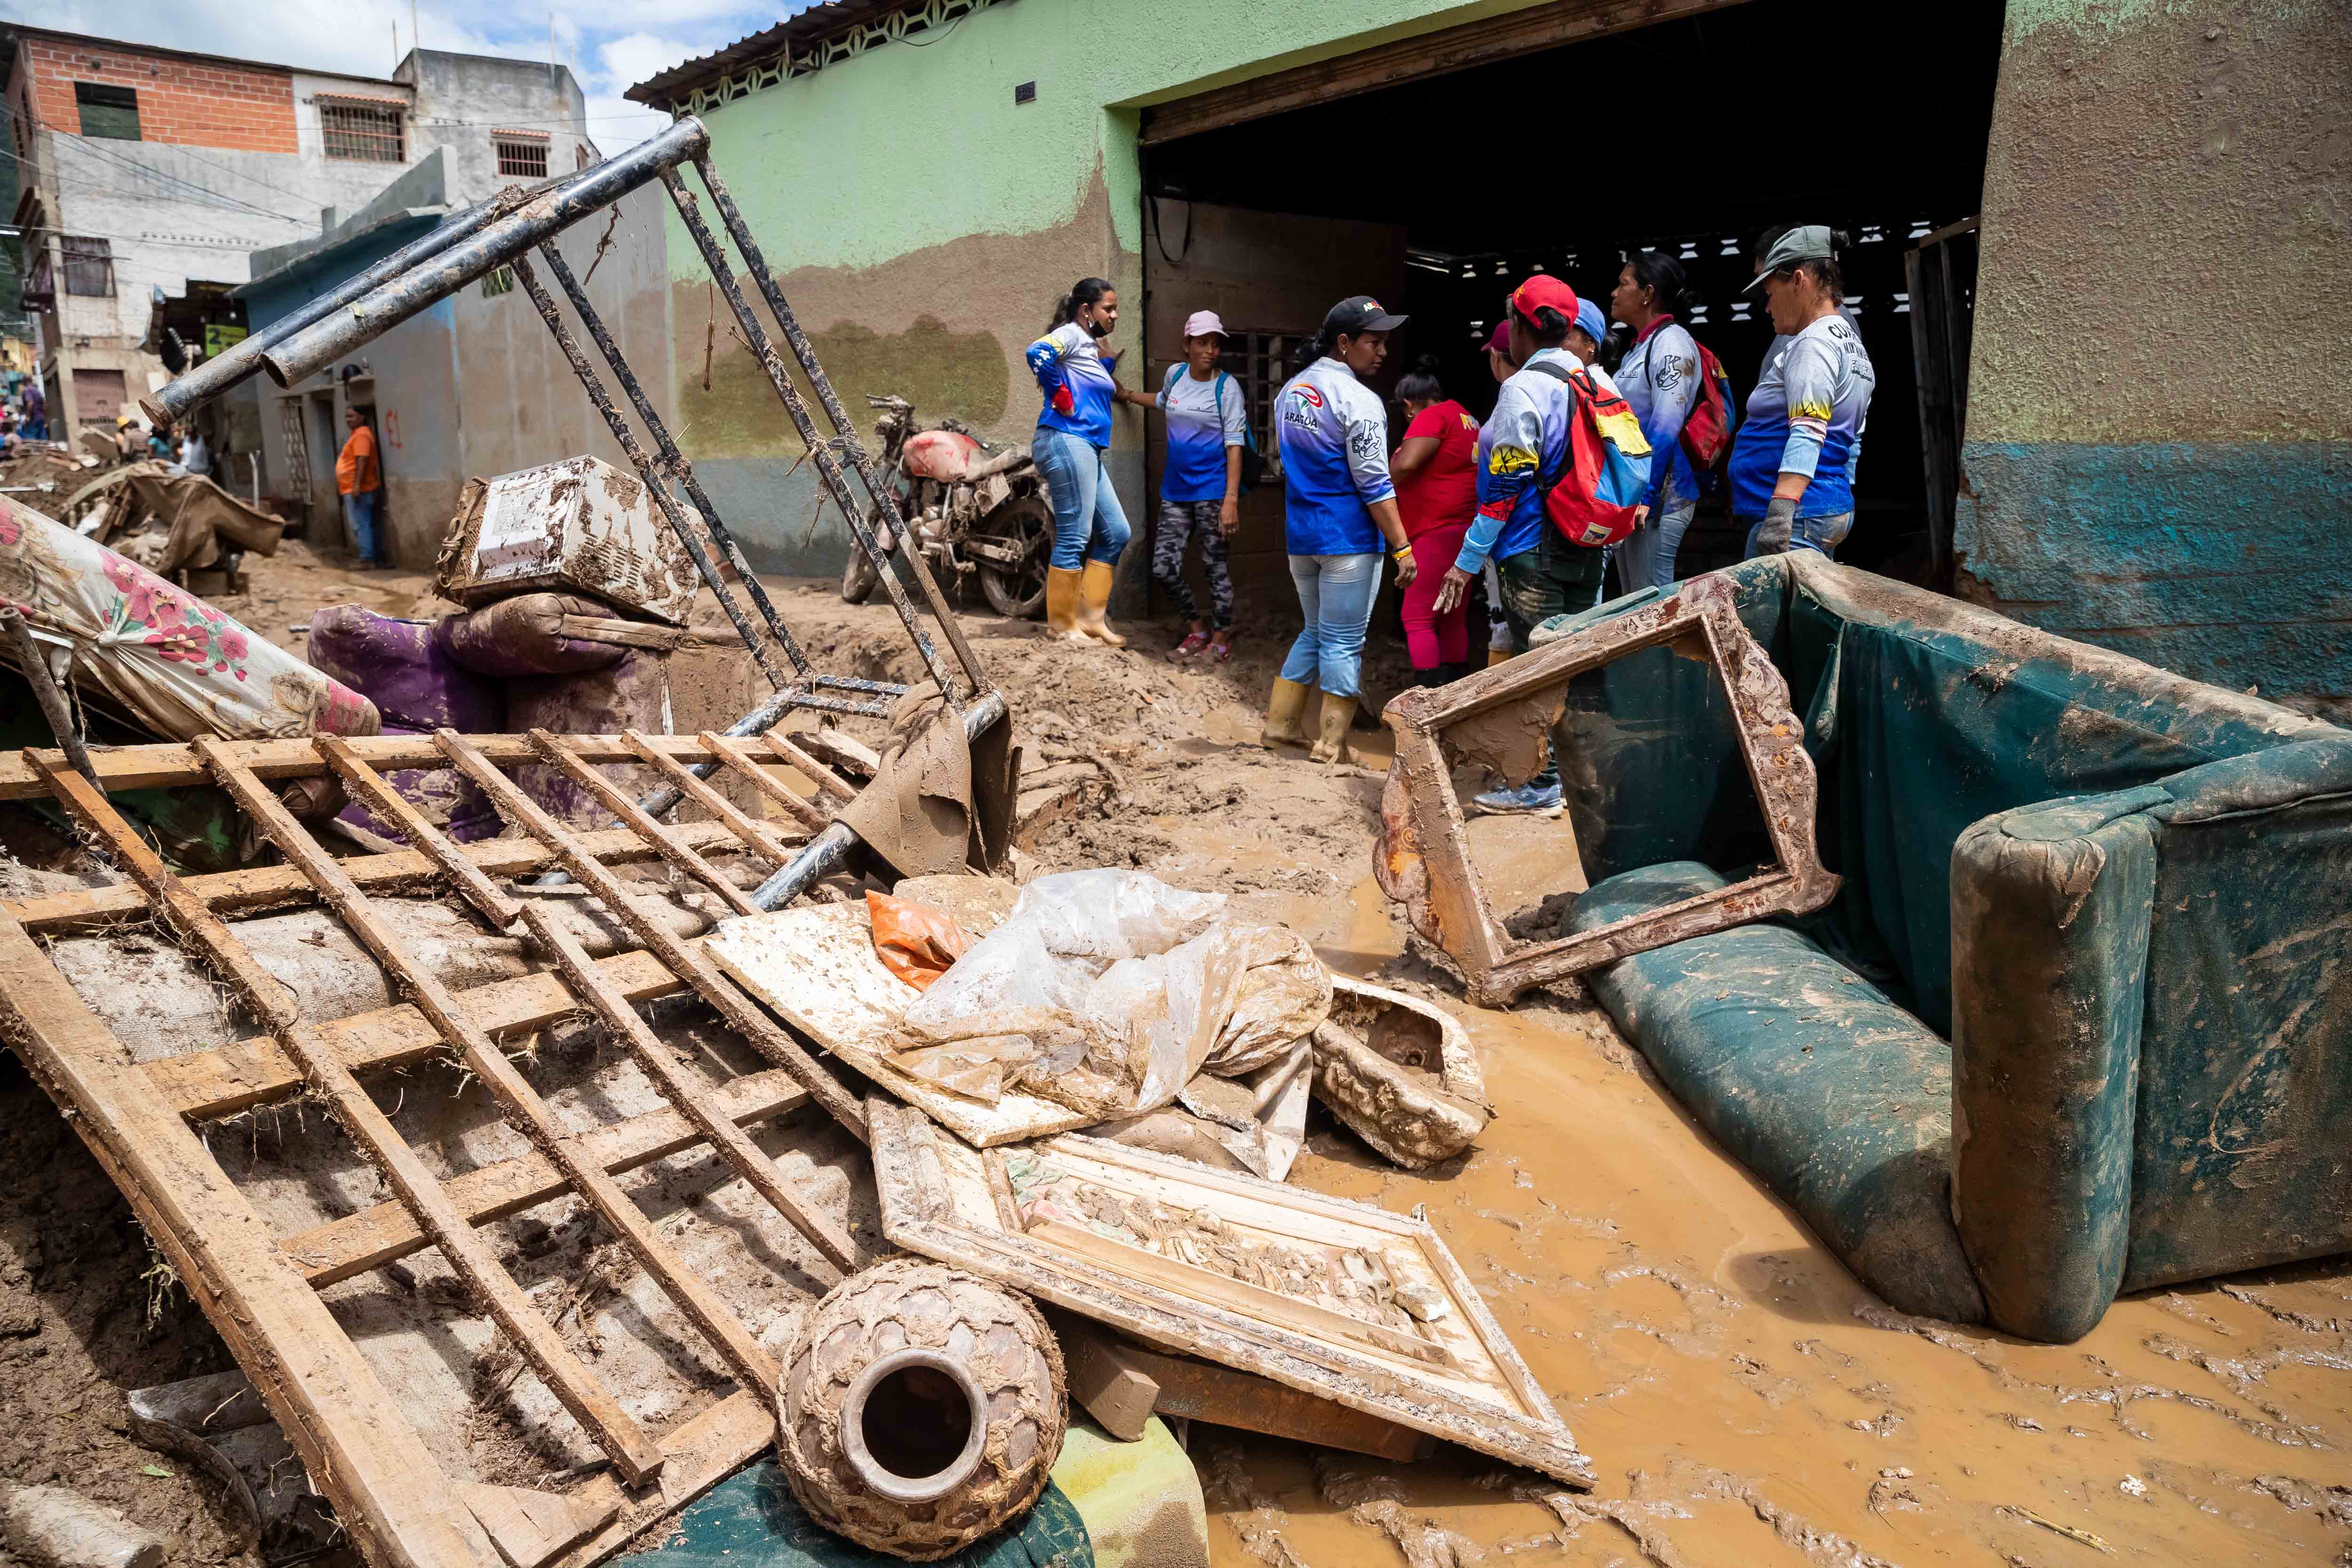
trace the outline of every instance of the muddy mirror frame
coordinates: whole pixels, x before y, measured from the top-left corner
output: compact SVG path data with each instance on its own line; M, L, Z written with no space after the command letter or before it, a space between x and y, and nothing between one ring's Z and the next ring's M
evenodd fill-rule
M1382 716L1396 736L1395 758L1383 792L1376 875L1385 895L1406 907L1412 926L1460 965L1474 1003L1504 1005L1528 989L1670 943L1773 916L1809 913L1833 899L1842 881L1820 859L1815 826L1819 783L1784 679L1737 616L1731 583L1712 575L1693 580L1654 603L1579 630L1502 665L1444 687L1407 690L1387 705ZM1463 815L1447 754L1447 731L1485 718L1508 731L1533 714L1548 730L1564 703L1569 680L1639 650L1666 646L1710 665L1727 698L1776 860L1743 881L1587 931L1538 943L1516 943L1494 915L1471 860Z

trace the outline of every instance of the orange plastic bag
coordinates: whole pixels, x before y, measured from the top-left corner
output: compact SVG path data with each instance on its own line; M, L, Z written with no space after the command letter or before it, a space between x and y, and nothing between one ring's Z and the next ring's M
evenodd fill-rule
M927 989L971 948L973 940L950 914L933 907L870 891L866 894L877 954L887 970L919 991Z

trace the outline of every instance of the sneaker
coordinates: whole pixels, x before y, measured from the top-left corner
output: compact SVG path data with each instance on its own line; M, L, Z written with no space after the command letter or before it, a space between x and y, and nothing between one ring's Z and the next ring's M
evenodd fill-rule
M1210 646L1210 636L1206 633L1192 629L1167 657L1171 661L1181 661L1192 658Z
M1547 785L1527 784L1488 792L1475 796L1473 802L1475 807L1486 814L1536 815L1549 818L1557 818L1564 808L1561 785L1555 782Z

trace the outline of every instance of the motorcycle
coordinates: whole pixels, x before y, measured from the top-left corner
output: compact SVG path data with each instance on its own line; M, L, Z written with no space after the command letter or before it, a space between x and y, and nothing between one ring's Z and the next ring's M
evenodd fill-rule
M912 404L901 397L867 395L868 405L883 412L875 427L882 462L899 479L895 488L908 538L896 539L877 519L876 538L886 556L894 560L911 542L931 564L935 574L960 593L965 580L975 575L990 605L1002 616L1033 617L1044 604L1052 536L1052 513L1046 486L1025 444L997 448L950 416L919 430ZM864 551L853 549L841 584L841 597L849 604L863 603L881 580L878 570Z

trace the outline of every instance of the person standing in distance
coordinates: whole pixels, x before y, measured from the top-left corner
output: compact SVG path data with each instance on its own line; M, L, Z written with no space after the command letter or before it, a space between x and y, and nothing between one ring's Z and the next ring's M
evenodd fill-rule
M1030 345L1024 357L1042 391L1043 405L1032 446L1033 457L1048 487L1055 530L1047 577L1048 634L1066 640L1124 647L1126 639L1108 626L1107 613L1116 565L1132 532L1106 468L1113 406L1120 402L1150 408L1154 400L1118 385L1097 346L1117 326L1118 296L1108 280L1089 277L1077 281L1057 304L1046 333Z
M1779 340L1768 354L1730 454L1734 519L1748 524L1747 557L1805 548L1830 556L1852 530L1854 509L1851 478L1875 383L1874 370L1853 326L1840 312L1843 289L1835 254L1843 237L1818 225L1792 226L1771 245L1747 292L1763 289Z
M350 434L338 457L336 466L337 484L344 503L362 571L390 566L380 535L382 481L376 437L357 406L346 406L345 422Z
M1653 449L1652 488L1642 525L1616 548L1621 578L1627 590L1671 584L1680 543L1696 512L1699 484L1679 440L1698 389L1701 366L1696 342L1675 319L1687 286L1680 263L1661 251L1638 251L1623 264L1612 297L1612 314L1633 331L1634 341L1619 366L1619 390L1634 412Z
M1156 400L1166 416L1166 458L1161 479L1152 575L1190 626L1171 658L1181 661L1204 654L1212 664L1228 660L1234 601L1229 567L1230 540L1238 531L1244 452L1249 441L1244 396L1239 383L1216 368L1227 334L1215 311L1193 311L1184 326L1184 363L1171 367ZM1211 618L1202 618L1182 573L1187 542L1195 532L1201 537L1202 567L1210 587Z
M1260 743L1306 744L1304 717L1308 697L1319 688L1322 696L1311 759L1332 763L1348 758L1347 736L1357 710L1362 647L1380 583L1383 542L1396 563L1400 586L1409 587L1415 576L1414 558L1402 521L1388 463L1387 421L1381 397L1362 383L1385 362L1389 335L1407 320L1384 310L1372 297L1359 295L1334 305L1309 347L1309 363L1277 394L1277 426L1286 487L1286 543L1305 622L1273 688Z

